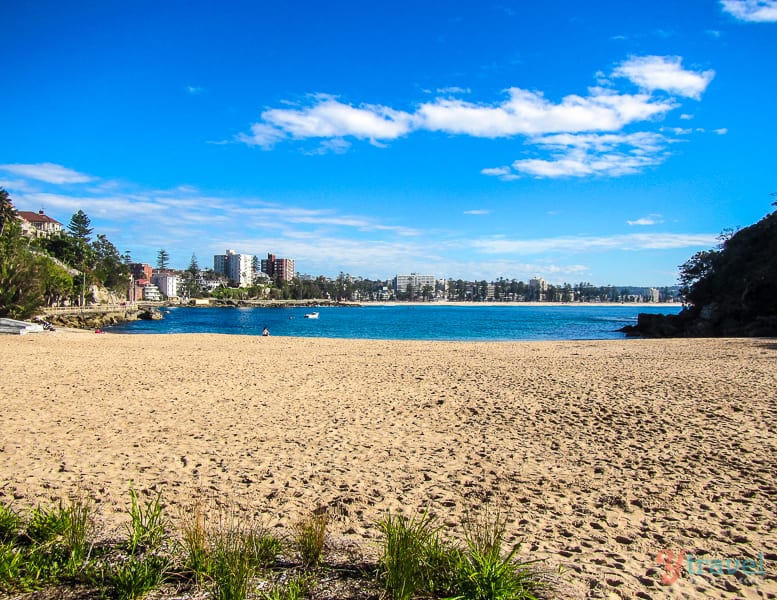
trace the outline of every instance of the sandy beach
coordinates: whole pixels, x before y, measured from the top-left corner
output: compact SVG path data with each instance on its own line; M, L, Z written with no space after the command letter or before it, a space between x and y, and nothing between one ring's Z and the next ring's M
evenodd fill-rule
M468 512L483 510L484 502L501 505L510 516L509 542L523 541L521 556L563 568L561 598L777 598L777 340L643 340L495 343L404 342L211 335L102 335L60 332L0 338L0 501L28 505L51 502L82 489L96 500L106 531L119 531L126 523L130 481L142 492L160 491L172 517L201 497L227 500L282 531L296 518L321 505L331 511L331 538L373 557L376 553L377 521L388 510L412 513L426 509L456 528ZM706 560L751 560L763 573L716 574L702 562L691 576L685 559L675 584L661 585L668 561L656 562L662 550Z

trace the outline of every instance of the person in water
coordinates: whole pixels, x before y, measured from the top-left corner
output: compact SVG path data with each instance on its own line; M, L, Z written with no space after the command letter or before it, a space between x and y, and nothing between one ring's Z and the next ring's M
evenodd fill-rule
M269 336L270 334L268 328L265 326L263 329L262 336Z

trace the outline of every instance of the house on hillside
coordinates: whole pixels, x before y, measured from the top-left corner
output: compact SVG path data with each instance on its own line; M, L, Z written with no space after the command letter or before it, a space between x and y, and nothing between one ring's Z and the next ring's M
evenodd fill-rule
M62 231L63 229L62 224L45 214L42 209L38 212L26 211L17 211L19 216L23 233L28 236L37 238L44 237L50 237Z

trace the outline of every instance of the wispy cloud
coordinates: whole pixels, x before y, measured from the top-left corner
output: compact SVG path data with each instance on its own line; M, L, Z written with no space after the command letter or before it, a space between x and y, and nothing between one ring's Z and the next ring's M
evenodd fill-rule
M635 220L628 220L627 224L631 226L645 226L659 224L664 222L662 216L659 214L651 214L647 216L639 218Z
M463 214L468 215L487 215L491 213L491 211L486 209L474 209L470 210L465 210Z
M722 9L740 21L765 23L770 22L777 22L777 0L721 0Z
M617 250L625 251L650 250L703 247L712 247L716 242L719 234L696 234L653 233L649 234L624 234L608 236L578 236L547 238L532 240L513 240L505 238L486 238L472 242L472 246L487 254L511 254L520 255L558 252L571 253L582 253L594 251Z
M0 170L17 175L44 182L56 184L71 184L91 182L95 179L91 177L60 165L49 163L38 163L36 164L8 164L0 165Z
M642 56L632 57L619 65L613 72L613 76L626 78L645 90L652 92L656 90L661 90L684 97L699 99L716 74L712 69L701 72L685 70L682 66L682 58L677 56Z
M205 89L199 86L187 85L184 89L188 94L193 95L199 95L203 93Z
M514 161L509 170L505 167L480 172L502 178L524 175L540 178L603 176L616 177L634 173L650 166L660 164L665 158L664 149L667 143L666 138L659 134L644 132L630 134L559 134L532 138L531 143L550 152L550 157L546 159L522 159Z

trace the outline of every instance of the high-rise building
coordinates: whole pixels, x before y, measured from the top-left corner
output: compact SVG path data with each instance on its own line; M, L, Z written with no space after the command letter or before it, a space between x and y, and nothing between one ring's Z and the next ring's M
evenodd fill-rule
M253 284L253 255L243 254L238 253L233 250L228 249L224 255L214 255L214 271L226 275L228 279L239 287L245 287Z
M283 258L279 258L268 252L267 259L261 259L261 272L265 273L272 279L278 278L282 280L289 281L293 279L295 275L295 263L294 259Z

